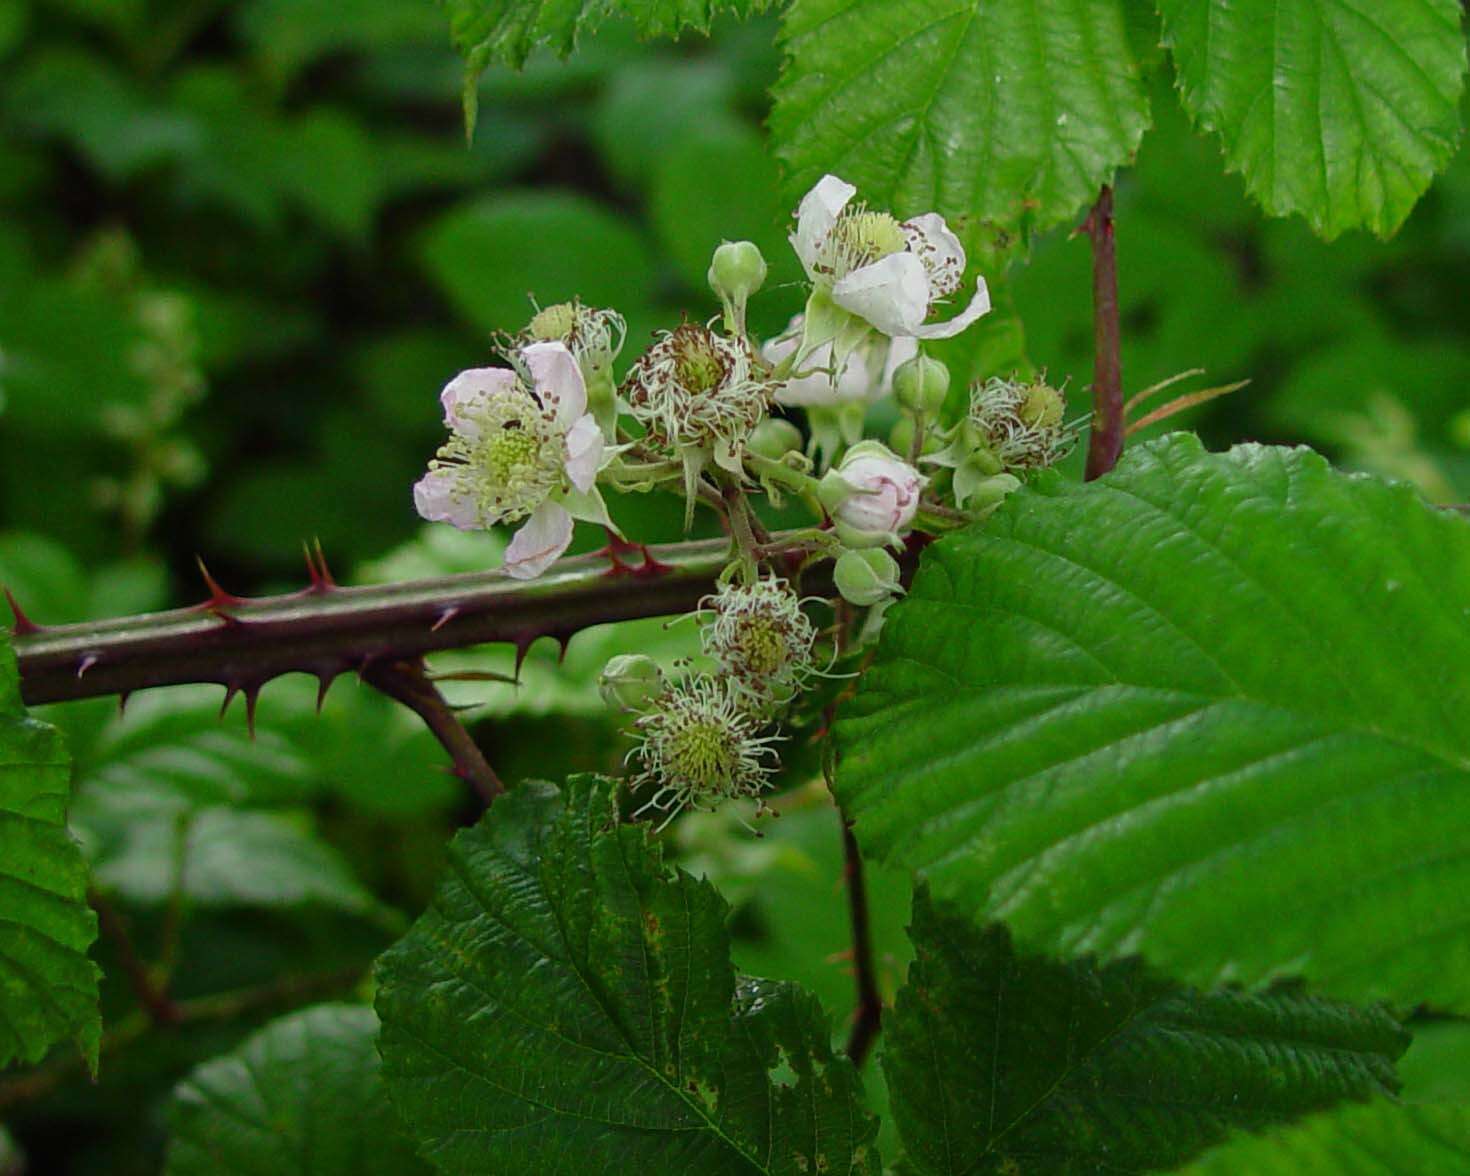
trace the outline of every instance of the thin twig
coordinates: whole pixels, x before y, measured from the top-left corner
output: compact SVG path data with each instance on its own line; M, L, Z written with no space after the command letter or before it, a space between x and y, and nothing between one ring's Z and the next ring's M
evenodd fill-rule
M149 968L138 953L122 916L102 892L92 887L88 892L88 901L97 915L99 930L113 945L119 965L140 1005L151 1021L157 1026L169 1026L177 1024L180 1018L179 1007L156 981Z
M487 806L506 789L477 744L442 694L426 674L421 660L369 664L362 672L363 679L381 692L411 709L421 718L451 757L456 775L470 784Z
M1115 466L1122 452L1125 428L1121 365L1121 334L1112 188L1104 184L1096 202L1080 228L1090 236L1093 255L1093 289L1095 354L1093 378L1094 408L1085 475L1087 480L1097 479Z

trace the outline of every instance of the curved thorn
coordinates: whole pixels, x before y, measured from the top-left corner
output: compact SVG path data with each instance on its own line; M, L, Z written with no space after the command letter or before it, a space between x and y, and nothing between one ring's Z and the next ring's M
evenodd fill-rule
M255 684L244 688L242 692L245 700L247 727L249 738L254 741L256 734L256 711L261 689L260 684Z
M320 673L317 675L318 681L318 688L316 700L316 714L320 715L329 690L336 678L336 673Z
M226 692L219 713L219 718L223 719L227 712L233 699L239 692L239 687L232 683L225 685Z
M196 563L210 595L209 599L201 603L198 607L222 616L222 610L248 603L245 599L234 595L223 588L215 579L209 571L201 556L196 555Z
M441 610L435 622L431 627L430 632L436 632L460 614L460 609L458 605L453 605Z
M81 679L92 668L100 661L100 656L93 653L88 653L80 660L76 673L77 679Z
M42 627L31 620L25 613L8 586L3 591L13 615L14 620L11 631L14 636L24 636L42 631Z

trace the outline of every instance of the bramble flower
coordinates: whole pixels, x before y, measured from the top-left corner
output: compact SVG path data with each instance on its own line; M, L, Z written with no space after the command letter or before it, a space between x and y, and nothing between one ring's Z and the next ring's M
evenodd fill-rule
M646 427L649 441L675 455L683 464L688 513L691 518L699 478L709 458L722 469L741 476L744 445L769 408L771 387L753 372L752 357L743 342L721 336L701 325L686 323L663 335L635 364L623 384L624 397L633 416Z
M902 536L909 528L918 509L921 493L925 480L914 467L899 458L879 441L862 441L848 450L840 464L826 475L819 487L819 497L831 515L839 538L848 547L898 546Z
M451 435L414 489L415 506L426 520L447 522L462 530L486 529L497 524L523 523L506 550L504 568L513 578L528 579L540 575L569 546L575 517L612 526L595 484L605 451L602 433L593 415L586 411L586 388L576 360L564 343L550 342L527 345L513 356L520 370L488 368L464 370L443 389L441 401Z
M938 304L960 289L966 262L964 248L940 215L931 212L902 223L888 213L869 209L864 203L851 204L857 188L835 176L826 175L804 197L797 211L797 227L789 238L818 294L825 295L835 306L891 337L946 338L959 333L991 308L985 281L981 278L967 307L949 321L930 323L925 321ZM839 333L835 323L813 335L809 323L808 346L814 347Z
M759 798L768 787L777 763L772 745L778 737L759 734L765 721L748 706L729 680L709 675L695 675L672 683L634 724L634 734L638 742L629 755L641 768L632 782L633 787L652 786L657 790L635 815L651 810L667 813L660 830L683 808L710 811L724 801L736 798Z
M815 626L802 611L799 600L787 582L765 577L750 584L727 583L700 604L705 615L701 641L704 653L714 659L738 691L762 705L787 701L813 671L812 650L817 634Z

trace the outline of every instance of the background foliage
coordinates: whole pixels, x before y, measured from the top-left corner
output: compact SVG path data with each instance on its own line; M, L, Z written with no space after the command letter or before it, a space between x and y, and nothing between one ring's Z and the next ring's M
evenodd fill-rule
M629 318L632 347L683 309L702 318L716 309L704 285L709 250L722 237L749 236L773 262L772 292L757 304L759 330L776 330L801 303L783 233L793 187L830 160L822 137L845 134L870 151L847 162L891 177L902 205L940 194L994 222L970 226L981 255L1014 260L991 271L1000 311L944 350L959 376L1037 365L1080 388L1090 376L1089 258L1072 211L1116 164L1138 149L1118 191L1125 376L1130 391L1198 365L1214 382L1251 377L1248 389L1185 421L1215 447L1244 439L1310 443L1346 466L1405 477L1435 501L1470 500L1470 153L1453 151L1453 62L1428 59L1413 84L1415 135L1374 118L1341 125L1359 149L1354 177L1378 177L1373 201L1335 171L1251 181L1223 172L1219 141L1208 135L1260 80L1213 70L1183 6L1079 4L1036 45L1024 18L1034 5L960 2L908 54L988 53L1018 72L1083 40L1122 64L1107 81L1127 117L1065 146L1046 133L1098 97L1063 73L1044 118L1006 105L1007 78L966 67L944 71L911 140L871 133L881 111L842 98L843 63L914 39L916 5L801 1L785 16L731 17L764 5L652 5L642 28L609 16L580 29L577 54L562 62L572 29L516 22L517 4L451 5L453 32L474 65L477 132L467 147L462 123L463 70L443 14L417 0L0 0L0 576L39 620L59 622L186 603L198 597L195 555L239 592L301 582L298 541L318 536L344 578L385 580L482 566L498 553L495 538L419 532L406 489L439 437L433 397L449 374L490 358L488 332L516 327L541 302L579 295ZM250 745L238 713L219 723L217 690L137 698L120 720L111 702L64 707L42 717L63 729L78 778L71 824L96 882L149 945L162 945L181 1001L208 999L282 976L327 986L368 964L430 903L450 832L473 814L430 737L390 703L348 683L312 718L313 684L273 686L261 705L261 733ZM270 1009L184 1035L129 1039L126 1019L105 1054L102 1085L70 1084L49 1100L22 1099L0 1078L0 1113L37 1172L196 1171L190 1119L206 1100L250 1100L282 1056L306 1058L321 1086L349 1099L373 1024L361 1011L326 1010L246 1037ZM836 821L807 756L792 754L781 821L755 843L724 817L679 822L671 852L730 903L732 966L743 973L802 982L840 1023L851 1006ZM508 778L614 768L622 752L591 686L610 653L655 644L675 652L691 635L655 623L575 640L562 670L550 649L534 649L522 689L458 686L496 720L480 732ZM871 876L881 981L890 999L915 949L906 935L910 885L898 869ZM1341 1112L1362 1139L1432 1139L1455 1111ZM922 151L956 111L988 111L998 127L987 156ZM614 505L635 535L673 538L679 505L627 500ZM58 881L67 941L86 943L79 874ZM1025 208L988 205L991 178L1041 176ZM97 948L107 1018L131 1006L105 943ZM1361 29L1321 28L1347 60L1386 56ZM1324 245L1301 217L1265 220L1251 196L1278 212L1300 210L1328 234L1365 221L1391 241L1350 230ZM884 92L926 101L912 59L896 58ZM1261 128L1224 136L1236 165L1270 155ZM1302 1154L1331 1170L1331 1135L1293 1127ZM781 49L830 77L780 87ZM1429 1090L1435 1070L1405 1061L1406 1097ZM893 1155L897 1128L921 1109L897 1107L876 1147ZM1445 3L1397 4L1414 22L1443 19ZM56 772L53 737L36 727L39 771ZM678 44L640 42L637 33L694 27ZM57 1025L86 1043L95 1031L58 1009ZM762 125L767 121L792 178L783 182ZM1340 109L1361 83L1331 74ZM91 982L79 959L58 961L76 985ZM1368 80L1401 88L1402 61ZM1413 196L1436 166L1448 168L1417 206ZM870 1066L870 1095L883 1105L882 1071ZM1158 44L1167 38L1180 65L1176 79Z

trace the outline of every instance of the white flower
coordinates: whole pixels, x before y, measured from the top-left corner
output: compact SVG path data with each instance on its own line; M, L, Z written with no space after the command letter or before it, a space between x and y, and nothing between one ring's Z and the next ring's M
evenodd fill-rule
M933 308L960 288L966 260L963 246L937 213L928 213L902 223L888 213L872 211L862 204L850 205L857 188L828 174L805 196L797 211L797 227L790 240L813 284L841 308L892 337L946 338L959 333L991 308L986 283L980 278L971 302L957 316L945 322L925 323Z
M444 388L440 398L451 435L414 489L415 506L426 520L447 522L462 530L486 529L497 524L523 522L506 551L504 568L513 578L530 579L540 575L570 544L574 517L611 525L594 483L604 458L604 439L594 416L587 412L586 386L575 357L563 343L555 342L528 345L512 357L524 371L486 368L463 371Z
M803 362L803 371L795 374L778 386L774 401L786 407L832 407L851 403L871 404L891 394L893 375L898 366L917 354L919 344L916 338L872 336L850 352L838 371L834 371L833 345L829 342L815 349ZM762 357L773 366L779 365L796 351L803 333L804 317L798 314L790 322L785 333L765 343L761 350Z
M839 537L849 547L875 547L886 543L895 544L909 528L917 512L925 480L915 468L892 453L887 447L876 441L863 441L848 450L839 466L824 479L819 492L833 519Z

